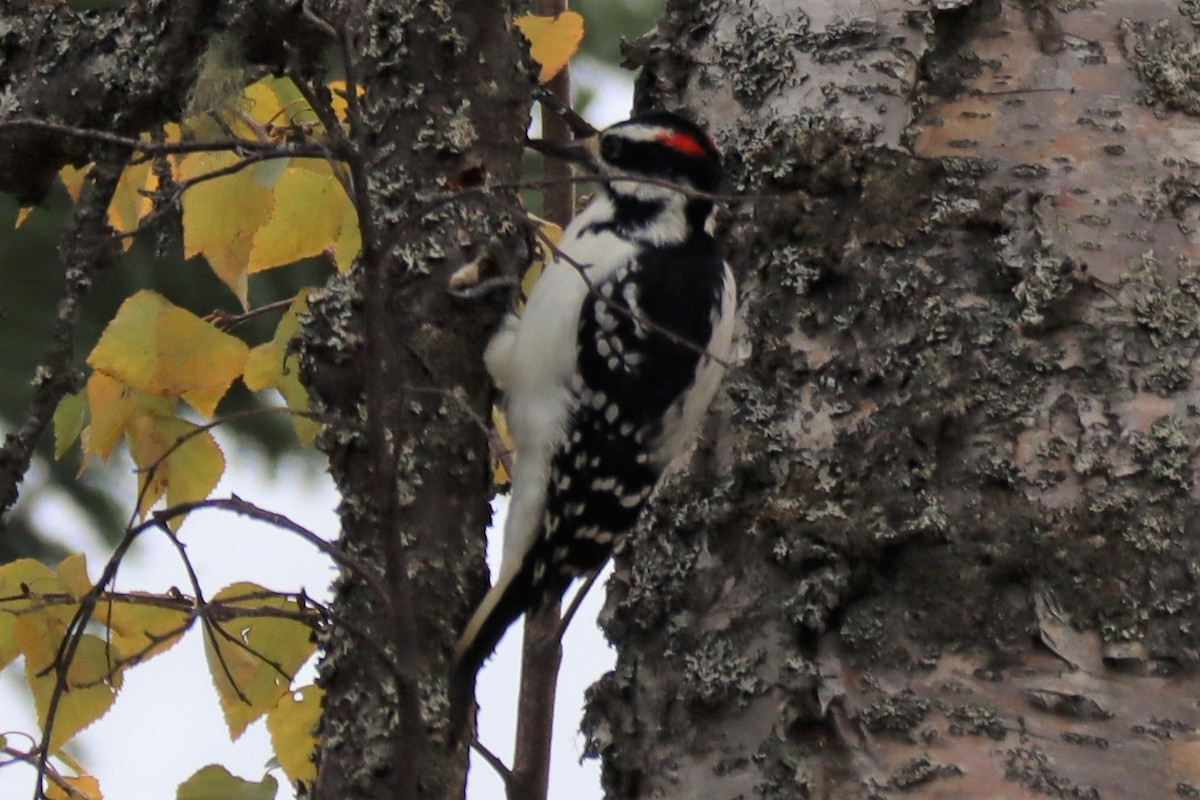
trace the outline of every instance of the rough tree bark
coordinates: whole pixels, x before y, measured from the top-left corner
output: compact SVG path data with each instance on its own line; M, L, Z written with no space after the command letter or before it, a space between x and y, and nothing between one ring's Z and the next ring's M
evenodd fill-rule
M630 47L630 59L642 64L638 106L693 108L728 154L732 189L775 197L736 208L723 224L743 290L741 344L722 412L687 477L669 483L618 566L604 620L620 651L617 668L593 690L584 722L609 795L622 798L993 797L1163 798L1200 796L1198 691L1200 546L1195 461L1200 282L1197 229L1200 56L1195 2L998 0L742 3L672 1L655 35Z
M515 269L527 259L527 231L513 220L519 212L514 192L446 202L447 192L485 180L509 183L517 178L532 89L507 2L481 8L472 0L390 2L338 5L332 18L347 20L352 68L364 79L363 127L356 143L367 160L354 182L367 189L359 207L364 246L357 272L312 299L312 321L304 333L305 379L330 414L367 423L363 437L348 437L332 431L322 442L343 497L341 544L365 562L377 564L392 593L382 599L354 579L338 583L333 611L355 627L335 626L325 638L320 674L326 695L315 798L439 798L462 796L467 753L447 745L446 661L462 623L485 583L481 534L488 522L490 384L483 369L482 351L503 305L455 300L447 292L450 274L471 261ZM383 643L395 661L388 665L364 655L363 635Z

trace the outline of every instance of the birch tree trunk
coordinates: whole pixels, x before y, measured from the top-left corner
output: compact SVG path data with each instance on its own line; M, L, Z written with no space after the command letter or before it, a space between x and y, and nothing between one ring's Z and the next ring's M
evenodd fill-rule
M671 3L656 33L628 50L642 66L638 107L690 107L726 152L732 190L769 196L734 207L721 224L742 289L740 345L722 409L686 475L670 482L619 564L603 620L619 651L618 666L594 688L584 720L592 751L603 756L605 791L617 798L1160 798L1200 796L1198 487L1195 472L1200 279L1197 245L1200 151L1200 10L1194 2L1000 0Z

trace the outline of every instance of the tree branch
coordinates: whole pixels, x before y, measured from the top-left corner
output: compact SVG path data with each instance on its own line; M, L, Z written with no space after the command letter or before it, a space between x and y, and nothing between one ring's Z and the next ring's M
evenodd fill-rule
M33 378L34 390L29 415L17 433L7 435L0 451L0 523L19 497L19 486L28 471L38 442L62 399L77 388L79 380L74 364L76 333L90 289L116 262L120 250L110 240L111 231L107 222L107 210L119 180L122 168L117 164L100 165L93 171L91 183L73 212L71 226L60 249L60 259L65 269L65 285L56 310L50 343Z

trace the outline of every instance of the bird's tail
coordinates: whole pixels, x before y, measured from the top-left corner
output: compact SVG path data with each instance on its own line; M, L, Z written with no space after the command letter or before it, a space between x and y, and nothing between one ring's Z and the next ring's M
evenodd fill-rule
M521 567L507 576L502 576L487 594L467 624L460 638L452 660L449 686L451 734L458 739L466 730L473 707L476 675L483 663L493 652L505 632L514 621L532 605L533 566L528 559Z

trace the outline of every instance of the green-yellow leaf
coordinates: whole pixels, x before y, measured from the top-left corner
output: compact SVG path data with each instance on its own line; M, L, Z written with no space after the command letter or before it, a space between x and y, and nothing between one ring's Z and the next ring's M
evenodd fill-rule
M93 372L89 377L86 390L91 422L82 434L85 461L93 455L105 461L125 432L130 420L138 413L170 414L175 404L174 400L137 391L100 372Z
M57 568L56 577L61 586L78 601L92 590L92 585L87 575L86 556L82 554L72 554L63 559Z
M273 339L252 349L247 360L243 380L251 391L260 391L271 388L280 392L288 408L297 411L306 411L310 409L308 393L299 380L299 367L297 354L288 354L288 345L300 330L297 315L307 310L308 289L299 292L277 326ZM293 416L293 422L299 441L306 446L312 443L321 427L319 423L305 417Z
M60 786L55 782L50 780L46 781L45 797L49 800L104 800L98 780L94 777L86 775L74 777L63 777L62 780L70 787L69 791Z
M16 617L6 609L4 603L0 601L0 670L4 669L15 659L19 652L15 637L15 629Z
M541 68L538 78L543 84L558 74L577 51L584 35L584 18L577 12L567 11L555 16L522 15L515 20L516 26L530 42L532 56Z
M48 607L37 598L42 595L63 593L63 587L45 565L33 559L20 559L0 566L0 669L4 668L28 647L49 649L56 648L62 636L54 632L64 630L73 610L62 606ZM43 644L42 639L52 640Z
M218 483L225 468L225 457L209 431L196 433L197 426L180 418L139 413L130 420L127 430L127 437L133 459L139 470L139 513L144 516L165 493L168 507L206 499ZM178 515L167 523L176 530L184 518Z
M191 621L191 617L185 612L148 604L117 601L98 613L109 624L111 641L123 661L133 664L147 660L169 649L180 641Z
M27 591L30 596L61 591L61 587L55 575L40 561L30 558L22 558L0 565L0 608L14 608L20 611L28 607L29 601L25 599Z
M55 441L55 460L60 459L79 437L82 431L88 406L86 390L81 390L63 398L57 407L53 417Z
M191 313L174 305L155 292L144 290L133 295L124 302L87 359L90 366L140 391L170 397L180 396L207 418L211 418L218 403L233 382L243 371L249 348L238 339L223 332Z
M284 694L275 708L269 713L266 722L276 756L285 773L292 782L311 784L315 778L316 770L312 758L317 742L315 731L321 714L323 693L321 689L313 684Z
M32 685L34 675L55 661L68 626L76 610L76 604L69 602L51 602L48 597L65 595L66 591L57 577L41 563L31 559L22 559L0 567L0 615L13 620L8 628L10 637L6 643L0 643L0 655L5 664L12 660L12 648L25 657L25 671Z
M213 623L204 640L207 661L231 737L236 740L251 722L273 709L288 690L296 671L316 651L311 628L305 623L292 619L263 616L247 616ZM243 582L224 587L211 601L252 609L273 609L294 613L301 610L295 602L276 595L253 583Z
M341 235L345 210L352 206L329 161L308 158L293 160L273 187L274 199L271 216L253 236L254 242L249 255L248 269L251 274L334 250Z
M296 122L315 122L315 116L292 80L286 77L268 76L245 88L244 95L248 102L250 116L259 125L273 123L281 126Z
M255 783L235 776L219 765L210 765L201 769L181 784L177 791L176 800L274 800L279 785L273 776L266 774L261 782Z
M105 641L91 634L83 634L67 671L66 689L60 696L55 712L53 727L50 739L50 752L54 753L75 735L100 717L111 707L121 686L122 672L114 668L112 656ZM54 658L37 660L26 651L26 677L31 689L40 725L45 729L47 716L57 680L57 671L50 667ZM22 617L18 623L18 628L28 618Z

